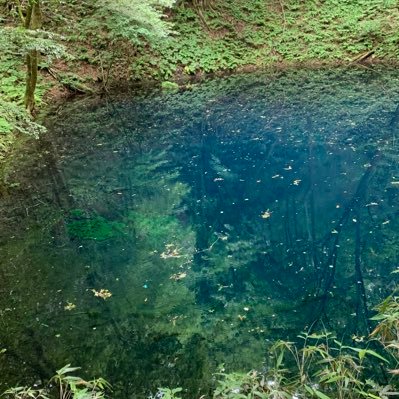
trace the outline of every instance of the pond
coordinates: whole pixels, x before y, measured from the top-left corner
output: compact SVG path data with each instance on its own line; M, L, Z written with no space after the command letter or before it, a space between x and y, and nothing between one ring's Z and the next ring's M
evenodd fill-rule
M0 193L0 347L7 350L0 358L0 391L12 385L38 383L67 363L81 367L81 376L106 378L114 386L115 397L147 397L161 387L183 387L191 398L206 394L213 380L212 376L222 365L228 372L267 368L268 349L276 339L295 339L300 332L328 330L349 341L369 334L374 306L396 288L399 252L399 149L396 136L399 132L399 70L360 69L278 71L216 79L178 91L119 95L110 98L77 100L65 104L50 121L48 134L20 149L6 170Z

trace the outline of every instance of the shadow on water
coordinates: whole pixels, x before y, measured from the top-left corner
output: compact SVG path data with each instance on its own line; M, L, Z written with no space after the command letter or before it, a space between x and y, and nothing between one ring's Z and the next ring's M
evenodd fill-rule
M228 371L261 368L267 363L267 351L274 339L295 339L300 331L326 328L347 340L369 334L371 309L394 288L399 247L399 177L397 148L399 72L384 70L284 71L274 75L256 74L211 81L179 93L154 93L133 98L123 95L95 102L83 101L66 104L41 141L24 150L4 174L0 200L1 231L0 236L0 348L8 350L0 358L0 388L44 380L65 363L81 366L86 376L102 376L112 382L117 397L146 396L161 386L184 386L192 396L207 392L216 368L223 363Z

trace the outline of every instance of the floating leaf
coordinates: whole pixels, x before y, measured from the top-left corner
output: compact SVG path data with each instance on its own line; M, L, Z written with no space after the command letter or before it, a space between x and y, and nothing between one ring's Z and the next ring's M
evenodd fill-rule
M185 272L180 272L182 273L177 273L170 276L170 279L177 281L179 281L183 279L187 276L187 273Z
M67 302L67 305L64 306L64 310L70 311L76 308L76 305L71 302Z
M105 289L101 289L98 291L94 289L92 289L92 293L93 292L95 297L99 297L105 300L111 297L112 295L112 294L109 290Z
M267 219L271 217L271 212L268 210L267 209L264 213L263 212L261 216L263 219Z
M161 259L176 258L182 257L181 256L178 249L177 248L174 244L166 244L165 247L165 251L160 254Z

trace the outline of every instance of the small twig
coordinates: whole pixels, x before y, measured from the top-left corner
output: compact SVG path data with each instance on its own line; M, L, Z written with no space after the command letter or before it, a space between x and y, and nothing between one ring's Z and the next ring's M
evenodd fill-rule
M353 63L358 63L362 61L363 61L368 58L372 55L374 54L375 50L373 49L371 50L370 50L357 56L350 61L351 65Z
M283 17L283 30L287 29L286 28L286 24L287 24L285 12L284 4L282 0L279 0L279 2L281 9Z

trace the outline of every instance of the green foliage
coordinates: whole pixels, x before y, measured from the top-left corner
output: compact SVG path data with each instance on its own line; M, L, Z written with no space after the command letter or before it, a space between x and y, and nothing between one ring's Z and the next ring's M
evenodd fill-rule
M36 399L49 399L49 397L47 393L44 389L34 389L30 387L25 386L23 387L14 387L7 390L3 393L3 396L8 399L29 399L27 398Z
M160 397L163 399L180 399L182 398L178 395L176 395L182 391L182 388L176 388L172 389L168 388L159 388L158 393L158 397L157 394L154 398Z
M51 398L64 399L104 399L106 391L111 389L110 385L106 380L99 378L87 381L79 377L71 375L69 374L80 369L79 367L71 367L69 364L56 371L56 373L50 380L47 387L36 389L29 387L17 387L11 388L5 391L2 396L8 399L47 399ZM55 388L57 393L53 392Z
M376 307L378 313L371 319L378 322L378 324L371 334L371 336L379 340L387 351L394 357L396 361L399 361L399 297L394 294L390 296L384 301Z
M45 62L47 66L56 58L72 59L61 42L66 37L48 31L40 30L29 30L19 26L20 22L17 7L13 7L10 22L6 27L0 27L0 50L2 57L0 64L0 135L10 135L14 130L35 135L45 130L23 114L24 110L23 101L26 81L23 68L24 56L34 49L47 58ZM101 44L116 40L127 39L135 45L144 39L149 40L154 40L166 37L171 31L171 26L163 17L164 9L173 5L174 0L161 0L135 1L115 0L113 1L100 1L95 4L91 2L84 3L82 10L78 5L74 4L76 11L85 14L90 10L96 15L84 19L84 23L80 27L85 26L90 30L107 32L105 40L101 40ZM84 84L79 76L68 71L64 73L60 73L59 80L62 85L73 91L87 93L93 91ZM54 29L64 34L69 29L60 29L60 25L64 27L66 19L54 12L55 5L43 3L43 7L49 7L48 13L52 16L50 23ZM39 83L39 87L35 94L36 104L40 104L45 87ZM0 136L0 153L8 148L8 142ZM113 62L113 55L100 58L108 58ZM69 34L69 39L73 39L73 34ZM1 8L7 8L5 3Z
M22 56L27 54L29 51L36 50L46 56L49 63L55 58L68 57L65 47L58 42L62 37L53 33L41 30L29 30L18 27L8 27L6 28L0 28L0 51L4 54L10 54L14 55L17 54Z
M305 341L302 348L292 342L282 341L277 341L270 350L269 367L265 374L254 371L246 374L240 373L220 373L217 387L214 392L214 398L222 399L264 399L309 397L323 399L340 398L372 398L376 399L393 394L391 386L380 387L372 381L367 379L367 373L365 369L365 360L374 357L386 362L384 358L374 351L367 348L362 349L344 345L338 341L329 333L315 334L303 334L299 337ZM359 355L354 355L353 351Z
M188 75L232 70L245 66L265 67L281 62L285 64L307 62L325 63L332 62L349 63L354 57L373 49L378 57L384 59L397 59L399 52L398 42L399 14L394 2L384 2L383 7L379 0L353 2L333 0L323 2L315 1L301 2L297 0L291 0L277 4L271 1L254 0L246 1L241 0L232 2L215 2L210 6L199 9L184 2L179 5L172 16L177 35L155 44L151 53L143 46L137 61L132 66L132 76L137 79L150 76L157 79L166 79L183 74Z
M164 9L170 7L174 4L174 0L151 0L141 1L135 0L131 1L125 0L100 0L96 5L96 12L88 24L101 24L101 19L105 20L105 26L108 30L109 40L126 39L134 44L138 44L145 38L152 41L164 38L172 32L170 23L165 21L163 13Z
M101 399L105 398L105 390L110 389L110 385L106 380L99 378L88 381L76 376L70 375L70 373L79 370L79 367L72 367L68 364L57 371L50 381L50 385L53 381L59 389L59 399L67 399L71 398L78 399Z
M2 48L3 54L0 64L0 157L9 150L14 138L12 133L17 132L37 137L40 133L45 131L45 128L32 120L31 116L26 113L23 104L23 98L25 90L25 73L22 67L22 58L15 57L12 52L13 47L7 43L8 48ZM41 104L41 98L45 89L45 85L40 85L36 93L37 102ZM3 36L0 31L0 45L6 43L8 38Z
M179 85L176 83L167 81L163 81L161 85L162 89L166 90L170 90L174 91L179 89Z
M22 104L22 101L25 89L24 84L25 75L21 67L21 61L12 57L6 53L0 64L0 88L1 98L5 100L16 102L18 104Z
M25 72L23 69L23 58L29 51L36 50L45 55L49 64L53 58L58 58L66 56L65 47L58 43L59 36L45 31L31 31L21 28L8 27L4 28L0 28L0 50L2 57L0 64L0 153L7 151L12 140L11 133L16 132L32 135L37 137L40 133L45 131L44 127L33 121L32 117L26 113L23 103L25 88ZM46 87L40 84L35 94L36 102L40 105Z
M31 135L37 138L40 133L45 132L45 127L33 121L29 115L27 114L22 106L13 102L0 99L0 135L6 135L10 134L14 130L18 132ZM1 141L0 143L0 152L1 150Z

